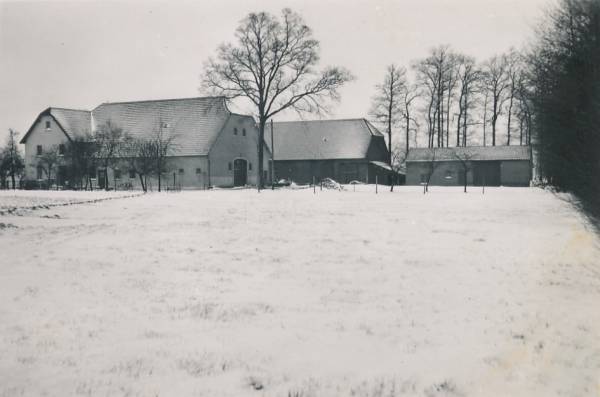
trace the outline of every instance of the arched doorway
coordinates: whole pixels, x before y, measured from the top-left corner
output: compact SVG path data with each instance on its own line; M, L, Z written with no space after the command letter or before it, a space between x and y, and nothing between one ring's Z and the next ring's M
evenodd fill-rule
M234 159L234 186L245 186L247 183L247 161L243 159Z

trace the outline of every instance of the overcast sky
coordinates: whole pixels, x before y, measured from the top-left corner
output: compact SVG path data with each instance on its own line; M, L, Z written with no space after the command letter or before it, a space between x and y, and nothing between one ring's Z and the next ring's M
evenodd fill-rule
M351 118L367 116L374 85L381 80L386 66L392 62L408 66L411 61L425 56L430 47L449 43L453 48L482 60L513 46L520 47L532 36L533 27L551 0L371 0L367 1L335 0L253 0L184 2L92 1L56 2L5 2L0 0L0 137L3 141L9 126L24 134L39 113L49 106L90 109L103 102L189 97L197 96L203 60L214 54L219 43L233 41L233 33L240 20L251 11L266 11L279 14L284 6L301 13L321 44L321 65L341 65L349 69L358 78L342 90L342 101L333 109L332 118ZM237 111L250 111L238 105ZM294 113L283 116L294 119Z

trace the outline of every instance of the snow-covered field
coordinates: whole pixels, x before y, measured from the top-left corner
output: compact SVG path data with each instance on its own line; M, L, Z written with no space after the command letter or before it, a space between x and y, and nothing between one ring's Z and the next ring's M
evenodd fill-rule
M459 188L434 188L425 196L420 188L400 187L392 194L383 187L376 196L369 185L353 191L285 190L276 191L230 190L151 194L143 196L0 215L0 323L0 396L371 396L600 396L600 241L566 201L539 189L487 188L484 196L477 188L464 195ZM5 205L6 195L0 195L0 207Z
M43 191L21 190L0 190L0 215L8 212L12 212L24 209L35 209L55 206L76 204L87 202L93 202L110 199L130 196L140 194L140 192L130 191L104 191L100 190L94 191L53 191L49 190Z

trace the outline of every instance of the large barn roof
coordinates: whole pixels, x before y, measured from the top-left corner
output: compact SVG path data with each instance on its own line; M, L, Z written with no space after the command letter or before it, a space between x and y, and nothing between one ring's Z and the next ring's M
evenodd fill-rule
M96 127L110 121L134 137L146 137L157 133L160 128L164 134L175 137L174 143L177 155L207 155L211 146L230 115L223 97L200 97L195 98L109 103L104 103L92 110L93 122Z
M382 134L370 123L364 119L344 119L340 120L324 120L277 122L273 123L274 149L274 160L314 160L337 159L358 159L367 157L367 152L373 136L384 138ZM272 146L269 125L265 131L265 141L270 150Z
M129 134L134 137L148 137L156 133L161 127L164 134L175 137L173 154L180 155L206 155L231 113L227 108L224 97L199 97L193 98L106 103L100 105L91 111L56 108L49 108L39 115L34 126L42 115L51 114L70 138L91 133L109 121ZM24 143L33 125L20 142Z
M430 148L418 148L410 149L406 161L407 162L443 161L469 160L474 161L486 161L517 160L529 160L529 146L472 146L470 147Z

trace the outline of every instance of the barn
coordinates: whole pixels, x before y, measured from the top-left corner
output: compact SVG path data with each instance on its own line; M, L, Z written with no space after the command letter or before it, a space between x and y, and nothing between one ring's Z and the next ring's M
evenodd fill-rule
M425 183L429 180L429 185L450 186L460 186L465 184L477 186L529 186L532 176L531 150L529 146L480 146L476 147L422 148L410 149L406 161L406 185L417 185Z
M312 182L313 178L317 181L326 178L331 178L341 183L348 183L354 181L388 184L395 173L388 163L389 152L383 136L371 123L363 118L351 119L278 122L273 123L273 144L271 140L271 132L268 126L265 132L265 140L269 149L273 153L274 165L274 180L286 179L302 184Z
M91 111L50 107L40 113L20 142L25 145L26 179L33 182L49 179L40 162L43 152L58 151L60 159L52 178L52 183L63 186L68 184L68 156L63 156L68 149L69 143L75 139L84 137L93 140L93 133L101 126L109 122L134 138L152 138L159 131L166 136L173 137L173 144L168 153L167 171L163 176L163 186L180 188L201 189L211 186L231 187L257 184L258 158L257 154L258 134L253 117L234 113L229 110L224 97L198 97L191 98L102 103ZM139 181L134 171L128 168L126 162L117 162L106 170L99 162L88 171L96 188L104 188L107 181L110 188L122 189L139 187ZM157 188L157 181L153 177L147 181L151 190ZM265 170L269 164L264 161Z

